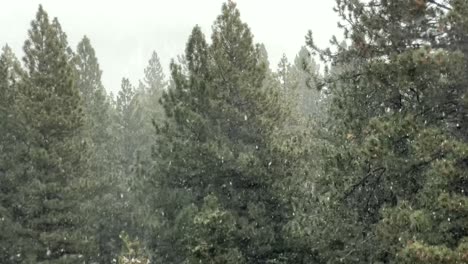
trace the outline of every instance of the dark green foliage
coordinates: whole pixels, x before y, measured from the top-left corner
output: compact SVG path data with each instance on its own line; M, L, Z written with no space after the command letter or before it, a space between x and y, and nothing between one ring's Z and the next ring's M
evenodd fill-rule
M465 129L466 61L464 52L459 43L460 26L466 23L462 17L467 7L459 1L447 1L439 4L435 1L394 1L337 1L337 11L347 23L342 26L350 45L346 46L334 41L338 52L334 55L328 50L321 55L330 58L336 69L327 79L332 96L330 129L333 148L325 148L324 173L318 180L318 189L322 197L322 220L317 222L315 236L321 242L316 245L325 262L368 263L444 263L442 258L462 259L456 257L457 247L463 248L466 235L463 208L465 177L464 166L466 137L458 132ZM457 204L460 211L448 209ZM309 44L314 47L309 38Z
M155 259L164 263L198 262L221 263L283 263L295 258L294 250L288 247L282 229L292 215L292 208L284 195L286 183L294 169L294 160L288 148L277 142L288 113L283 107L279 91L272 87L265 87L266 65L261 60L259 50L253 43L250 31L246 24L242 23L234 3L228 2L223 8L213 27L212 44L208 46L199 27L194 27L186 48L187 72L183 71L181 66L173 63L171 67L174 87L162 98L168 120L165 125L158 126L158 138L156 148L157 162L151 183L159 188L154 192L153 209L158 218L156 232L152 246L156 251Z
M56 19L50 22L44 10L40 7L35 20L30 24L29 37L24 46L25 55L24 60L26 71L22 76L17 93L17 124L21 125L21 132L18 136L16 153L11 153L16 160L15 169L9 171L15 179L15 193L12 199L13 217L15 224L20 225L24 231L16 233L19 241L24 240L28 243L17 250L14 261L24 263L80 263L90 255L92 239L84 224L85 216L80 208L87 198L85 194L91 185L88 168L88 148L80 133L83 123L82 105L78 90L75 86L71 53L67 45L66 37Z
M116 165L119 169L119 189L115 191L120 197L113 205L114 212L113 216L122 218L120 224L115 223L112 229L120 228L133 236L138 236L145 239L152 233L153 217L148 214L149 210L147 188L142 183L151 167L151 153L152 147L151 142L155 141L156 132L153 123L162 123L164 112L159 101L166 87L165 77L156 52L154 52L144 71L145 77L136 90L128 79L124 78L115 103L115 133L117 141L115 150L118 156Z
M19 238L17 234L25 231L23 227L16 222L14 209L15 197L19 182L16 176L20 172L21 168L17 163L17 157L21 155L25 150L25 145L20 143L24 136L22 131L21 122L18 122L17 102L18 98L18 81L20 81L21 69L18 61L9 47L5 46L0 57L0 160L0 241L2 241L0 248L0 262L5 263L15 263L20 257L16 255L22 252L21 248L28 245L28 239Z
M251 33L232 1L225 3L212 28L211 42L207 42L200 28L194 27L187 43L184 56L171 63L171 79L167 81L157 53L153 52L137 88L124 78L116 100L107 95L101 81L102 72L90 40L84 36L73 53L57 19L50 21L45 11L40 7L24 46L23 68L7 45L0 56L0 263L135 263L139 262L175 263L468 263L468 115L467 84L468 1L459 0L336 0L336 10L342 21L345 41L331 40L333 47L322 51L314 46L311 35L306 38L309 49L302 48L292 64L283 56L275 73L271 70L265 45L255 44ZM318 54L330 68L321 74L313 54Z
M97 192L93 195L94 199L89 201L86 207L88 211L87 224L92 230L95 235L99 253L94 259L100 263L111 263L113 259L117 259L121 247L119 235L122 230L128 228L126 222L128 218L124 202L121 196L124 187L120 175L118 156L116 152L117 144L117 137L113 134L112 111L110 101L101 82L102 73L94 50L89 39L85 36L78 45L75 57L76 81L83 103L83 110L85 117L83 129L83 136L87 141L90 149L89 168L95 181Z
M93 144L98 150L99 154L103 154L104 144L109 142L111 136L109 131L110 123L110 104L107 97L106 92L101 82L101 78L102 72L99 65L94 49L91 44L89 39L85 36L78 45L75 58L76 71L77 75L76 85L79 89L84 105L83 109L87 118L86 123L86 131ZM99 174L104 174L105 172L97 170Z

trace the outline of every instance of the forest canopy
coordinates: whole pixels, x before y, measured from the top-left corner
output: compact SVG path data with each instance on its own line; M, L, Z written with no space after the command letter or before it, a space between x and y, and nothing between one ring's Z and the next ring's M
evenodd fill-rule
M58 19L51 18L41 5L28 28L20 60L7 44L2 48L0 58L0 263L10 264L23 263L62 264L75 263L197 263L226 264L259 263L393 263L456 264L468 262L468 1L461 0L336 0L335 9L343 36L331 38L330 47L317 47L312 32L306 33L303 46L291 60L284 55L279 62L270 62L265 44L255 42L254 35L234 2L227 0L215 19L209 37L200 26L193 26L183 55L173 59L166 73L156 50L151 54L141 80L134 84L124 75L118 93L113 96L103 84L101 68L90 38L84 36L76 47L71 47Z

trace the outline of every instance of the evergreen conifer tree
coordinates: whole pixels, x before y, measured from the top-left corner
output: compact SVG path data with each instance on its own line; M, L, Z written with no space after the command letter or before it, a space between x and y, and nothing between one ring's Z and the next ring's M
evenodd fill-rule
M241 21L239 12L233 2L230 1L222 6L222 12L213 25L212 44L208 45L199 27L194 27L186 48L187 73L175 62L171 66L174 85L163 98L163 103L168 119L164 125L159 126L156 147L157 162L150 186L158 186L157 190L148 193L154 193L153 204L154 212L159 218L152 246L156 251L156 258L163 262L176 263L184 262L195 263L203 262L218 263L249 263L256 262L284 263L303 259L286 242L283 228L293 214L286 193L285 183L289 180L295 169L292 147L277 139L288 115L277 87L265 87L266 65L261 59L259 47L254 45L249 27Z
M35 19L31 24L31 28L24 46L24 63L26 71L20 84L18 100L18 108L19 120L24 121L24 143L27 147L27 151L17 165L22 168L22 172L16 175L16 180L19 182L15 198L15 221L28 231L17 235L26 237L31 243L20 252L18 262L35 263L82 263L93 253L93 238L84 224L86 216L81 210L83 204L87 201L93 181L89 176L88 161L88 148L81 132L83 125L82 101L74 81L74 71L72 63L72 54L58 20L49 21L48 15L40 5Z
M463 45L466 19L462 18L468 9L465 1L355 1L339 0L337 4L337 11L346 23L341 26L350 45L342 45L333 39L337 51L334 55L328 49L322 52L339 70L329 76L328 82L332 97L331 116L329 130L334 148L324 148L324 172L318 180L318 187L320 210L314 225L316 246L325 262L372 263L459 263L466 261L461 253L466 246L465 215L465 160L466 137L457 131L465 129L466 65L466 53Z
M120 197L125 187L119 171L117 149L117 138L112 131L112 110L109 98L101 82L102 73L93 47L89 38L85 36L78 44L75 57L76 83L83 101L83 110L85 118L83 129L83 135L88 142L90 149L90 171L95 179L98 187L94 199L89 201L88 210L88 224L95 234L99 249L99 253L95 259L101 263L110 263L120 254L121 242L119 235L122 230L129 227L124 224L128 219L127 211L124 205L125 200Z
M18 83L21 79L21 70L20 65L10 47L7 44L2 50L0 57L0 162L0 216L1 222L0 233L0 262L5 263L17 263L21 258L22 248L28 245L28 239L18 237L18 234L26 230L15 220L15 198L18 187L18 176L23 168L19 162L27 147L22 143L24 139L23 128L24 123L19 120L18 109Z

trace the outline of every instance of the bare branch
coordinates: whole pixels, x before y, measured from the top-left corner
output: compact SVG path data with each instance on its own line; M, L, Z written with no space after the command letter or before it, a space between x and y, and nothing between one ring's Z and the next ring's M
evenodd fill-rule
M435 0L427 0L427 2L431 3L437 6L446 10L447 10L451 11L452 9L452 8L446 5L440 3Z

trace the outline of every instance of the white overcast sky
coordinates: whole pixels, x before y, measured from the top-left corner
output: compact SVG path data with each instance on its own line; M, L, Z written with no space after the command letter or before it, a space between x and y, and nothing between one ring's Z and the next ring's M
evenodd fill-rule
M223 0L0 0L2 7L0 11L0 45L9 44L19 57L23 57L22 48L31 21L34 17L40 3L51 17L57 17L68 36L69 43L74 49L84 34L89 37L96 51L103 74L103 83L108 90L117 91L122 77L128 77L135 85L142 77L144 68L153 50L157 52L166 71L166 76L170 59L184 52L185 44L193 26L197 24L201 26L207 38L209 38L212 23L220 12ZM336 27L338 19L332 9L336 0L237 0L236 2L240 10L243 21L248 23L255 37L255 41L264 43L268 51L271 65L275 66L284 52L291 61L305 42L305 35L309 29L313 31L316 43L326 47L332 35L341 35Z

